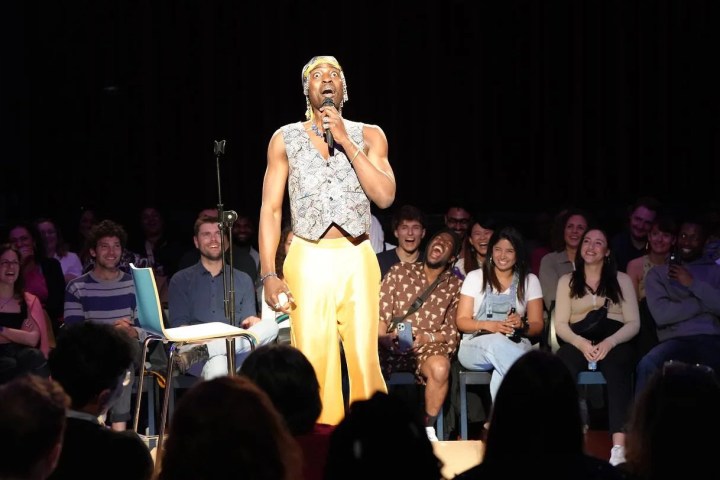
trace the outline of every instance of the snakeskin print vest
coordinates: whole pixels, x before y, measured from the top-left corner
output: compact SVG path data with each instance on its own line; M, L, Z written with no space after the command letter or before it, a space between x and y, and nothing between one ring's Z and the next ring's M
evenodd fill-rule
M335 149L334 155L325 160L312 143L302 124L298 122L281 127L289 163L288 188L293 232L302 238L313 241L320 239L323 233L334 223L354 237L367 233L370 227L371 219L370 201L360 184L359 180L344 151L338 145ZM362 128L364 124L345 120L345 126L349 135L360 148L364 148Z

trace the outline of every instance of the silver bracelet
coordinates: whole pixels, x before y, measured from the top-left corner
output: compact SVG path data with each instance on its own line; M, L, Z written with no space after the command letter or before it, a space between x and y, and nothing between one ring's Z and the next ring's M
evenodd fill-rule
M269 277L274 277L279 278L277 273L273 272L271 272L261 276L260 281L261 284L264 284L264 281Z

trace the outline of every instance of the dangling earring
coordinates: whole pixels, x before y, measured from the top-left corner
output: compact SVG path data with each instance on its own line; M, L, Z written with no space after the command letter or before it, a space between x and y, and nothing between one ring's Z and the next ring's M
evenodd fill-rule
M489 264L492 264L493 262L491 255L488 259Z

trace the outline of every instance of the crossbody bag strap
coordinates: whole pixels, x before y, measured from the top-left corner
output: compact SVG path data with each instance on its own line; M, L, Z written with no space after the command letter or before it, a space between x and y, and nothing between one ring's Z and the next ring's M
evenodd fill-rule
M415 299L406 313L401 317L396 317L392 319L387 329L387 333L389 333L396 329L398 324L417 311L424 303L427 298L440 282L444 272L439 274L437 278Z

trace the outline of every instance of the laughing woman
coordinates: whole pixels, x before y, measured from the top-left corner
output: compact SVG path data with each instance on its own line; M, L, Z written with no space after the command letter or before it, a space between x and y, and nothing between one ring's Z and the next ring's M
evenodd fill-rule
M506 371L524 353L531 349L530 337L539 335L543 329L543 299L539 279L529 269L524 241L518 231L513 226L495 230L488 244L488 256L481 268L469 272L462 285L456 320L458 330L464 334L459 347L458 359L463 367L473 370L492 371L490 390L493 401Z
M589 362L595 362L607 382L609 427L613 443L610 460L612 466L624 462L624 449L625 441L624 426L632 399L632 376L636 360L634 347L627 342L637 335L640 325L638 305L632 281L628 275L617 270L614 258L609 249L606 231L592 227L583 234L575 260L576 270L561 277L558 282L554 322L557 335L564 343L556 353L566 364L575 378L579 372L588 368ZM582 329L582 325L590 323L585 319L590 312L599 312L601 308L607 309L603 319L590 329Z
M0 248L0 383L4 383L15 377L28 373L48 377L47 360L48 352L47 327L45 323L45 316L38 298L32 294L23 292L23 285L20 253L9 244L2 244Z

